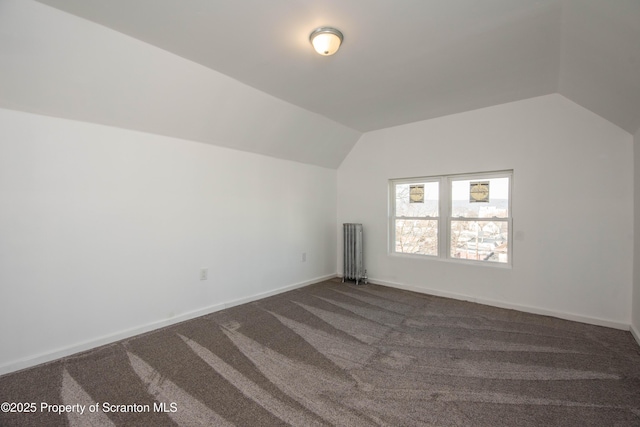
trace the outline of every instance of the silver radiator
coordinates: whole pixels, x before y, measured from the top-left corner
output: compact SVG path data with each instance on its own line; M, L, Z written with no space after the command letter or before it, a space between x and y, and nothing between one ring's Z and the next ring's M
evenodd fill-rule
M347 223L343 224L344 248L344 261L343 265L344 271L342 281L349 280L355 280L357 286L362 279L367 284L366 270L364 269L363 248L363 229L362 224Z

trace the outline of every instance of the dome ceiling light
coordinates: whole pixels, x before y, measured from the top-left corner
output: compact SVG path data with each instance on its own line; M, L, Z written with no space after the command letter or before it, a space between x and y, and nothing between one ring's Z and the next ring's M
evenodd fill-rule
M343 34L337 29L330 27L321 27L316 29L310 34L309 39L317 53L324 56L329 56L335 54L338 50L343 40Z

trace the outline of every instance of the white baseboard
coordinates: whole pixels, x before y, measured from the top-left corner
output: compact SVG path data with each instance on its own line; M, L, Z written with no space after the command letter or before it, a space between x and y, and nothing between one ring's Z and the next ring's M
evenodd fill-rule
M337 277L333 274L286 286L269 291L230 301L209 306L182 314L168 319L152 322L125 330L50 351L13 361L0 366L0 375L6 374L56 360L65 357L128 338L212 313L228 308L254 301L326 280Z
M338 277L334 274L331 275L323 276L306 281L287 286L270 291L230 301L224 304L224 308L228 308L239 305L258 300L271 296L286 292L295 289Z
M472 302L500 308L511 309L533 314L544 315L572 321L623 330L630 330L630 325L626 323L563 312L550 310L531 306L523 305L477 297L438 290L375 279L371 277L370 282L390 287L407 290L419 293L450 298L460 300ZM636 340L640 341L636 333Z
M640 331L634 327L633 323L630 327L630 331L632 335L635 339L639 346L640 344Z

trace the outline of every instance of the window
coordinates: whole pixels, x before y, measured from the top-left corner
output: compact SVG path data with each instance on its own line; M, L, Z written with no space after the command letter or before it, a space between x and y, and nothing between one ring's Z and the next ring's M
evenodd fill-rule
M419 180L421 181L397 182L394 187L395 193L395 219L394 223L395 233L395 252L438 256L439 201L439 182L435 181Z
M396 179L390 181L391 204L390 227L390 244L392 253L420 255L471 262L507 264L511 263L511 220L510 191L513 171L498 172L440 176L411 179Z

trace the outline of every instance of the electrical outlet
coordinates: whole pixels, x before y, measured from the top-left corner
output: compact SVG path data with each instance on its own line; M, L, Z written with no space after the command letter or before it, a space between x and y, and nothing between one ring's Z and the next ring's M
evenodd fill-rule
M306 252L303 252L302 255L301 260L302 262L306 262L307 258L307 256Z
M200 273L200 280L207 280L208 278L208 268L201 268Z

